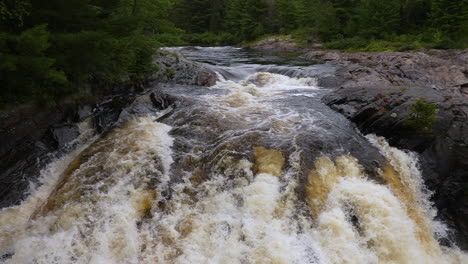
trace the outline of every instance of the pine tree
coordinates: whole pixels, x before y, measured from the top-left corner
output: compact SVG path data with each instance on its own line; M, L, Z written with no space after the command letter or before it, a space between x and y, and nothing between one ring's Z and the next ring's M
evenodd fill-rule
M363 0L360 6L361 18L360 29L363 35L364 36L370 38L383 38L387 35L395 34L399 30L400 18L400 5L399 0Z
M466 44L468 41L468 0L433 0L433 7L431 15L432 19L432 23L435 28L439 30L444 34L446 38Z
M320 14L317 19L317 31L320 38L324 41L329 41L341 38L340 33L340 26L339 21L337 17L335 8L334 8L332 3L327 1L328 2L323 2L320 6Z
M299 1L295 0L276 0L276 7L278 10L277 15L278 13L278 20L280 29L284 31L289 32L297 28L298 28L300 19L299 14L299 5L300 7Z

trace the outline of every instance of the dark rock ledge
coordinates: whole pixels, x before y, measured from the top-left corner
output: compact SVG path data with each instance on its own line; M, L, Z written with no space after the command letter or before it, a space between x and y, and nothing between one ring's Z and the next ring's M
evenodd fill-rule
M468 112L468 100L462 96L454 96L452 92L440 90L434 88L418 87L372 86L368 87L343 87L332 92L321 100L333 109L341 113L356 124L364 134L374 133L388 139L391 145L420 153L420 159L425 182L429 189L434 192L432 200L438 209L438 218L444 221L454 232L453 237L459 247L463 249L468 249ZM433 125L429 133L423 133L410 126L405 122L413 113L410 106L414 104L420 99L424 99L429 103L438 105L437 120Z
M89 118L97 134L103 133L127 115L136 114L158 113L172 106L173 100L158 92L156 87L151 90L133 89L126 87L116 87L110 95L101 99L96 103L92 104L72 105L74 104L61 105L51 109L44 109L31 104L22 105L6 111L0 111L0 208L19 204L26 195L31 181L35 181L38 177L42 168L52 160L75 148L73 142L80 134L78 123ZM217 81L216 73L196 63L190 61L177 54L161 51L155 58L155 65L158 70L149 80L154 88L159 83L169 82L175 85L179 84L201 86L211 86ZM156 92L151 96L152 90ZM162 118L170 112L163 114Z

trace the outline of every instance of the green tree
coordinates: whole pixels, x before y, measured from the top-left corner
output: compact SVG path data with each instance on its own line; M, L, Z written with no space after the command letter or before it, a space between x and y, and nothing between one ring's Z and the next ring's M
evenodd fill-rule
M299 11L300 5L299 1L295 0L276 0L276 8L278 8L278 12L279 27L284 31L289 32L299 27L300 17L300 13Z
M25 0L2 0L0 3L0 30L5 31L9 31L16 30L20 28L24 25L24 19L30 12L30 5L29 1Z
M326 1L319 6L320 10L320 14L317 18L317 31L320 38L324 41L329 41L341 38L340 30L340 26L338 18L336 14L336 10L331 2Z
M439 30L444 34L445 42L458 42L462 44L461 46L465 46L468 42L468 0L433 0L433 7L431 15L433 27ZM449 45L451 43L446 43Z
M65 91L64 86L68 81L64 73L55 67L55 59L44 54L50 45L49 40L50 35L47 31L45 25L40 25L24 31L19 35L8 33L0 33L0 84L3 88L0 91L1 103L21 102L28 99L33 96L36 98L47 100L52 97L62 95ZM53 86L57 89L48 90Z
M104 93L107 88L130 81L135 84L142 82L155 69L152 65L152 57L157 47L157 37L165 31L174 28L173 24L168 22L167 11L173 5L173 0L72 0L68 1L56 0L22 0L18 1L6 0L0 4L0 39L1 51L0 84L6 88L2 90L2 100L26 101L32 98L52 100L80 92L82 87L92 87L95 94Z
M361 22L360 29L363 36L370 38L383 38L387 35L394 34L398 32L400 23L400 4L399 0L363 0L360 6L361 18Z
M428 24L429 17L431 10L431 0L401 0L401 7L400 16L401 24L400 28L402 33L406 33L417 32L419 31Z

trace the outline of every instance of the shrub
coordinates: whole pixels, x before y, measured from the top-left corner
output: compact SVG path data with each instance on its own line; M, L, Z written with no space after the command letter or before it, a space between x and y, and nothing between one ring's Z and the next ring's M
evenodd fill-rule
M368 41L365 41L367 40L357 37L353 38L350 38L339 40L328 42L324 44L325 47L329 49L335 49L352 50L352 51L356 50L361 50L368 46Z
M432 128L433 124L437 121L436 112L437 114L437 105L429 102L423 98L419 98L416 103L410 106L411 115L404 121L404 124L412 128L418 132L425 134L429 134L432 132Z
M207 32L203 33L198 33L186 34L183 38L183 39L186 43L190 43L191 45L208 46L216 46L236 44L238 42L237 41L236 37L232 34L225 32L216 33L214 32Z

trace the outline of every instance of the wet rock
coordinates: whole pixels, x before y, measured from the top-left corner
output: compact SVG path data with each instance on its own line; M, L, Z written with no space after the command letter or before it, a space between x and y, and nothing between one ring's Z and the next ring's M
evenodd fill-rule
M29 181L35 179L29 175L38 176L42 164L37 158L41 156L46 160L46 154L54 150L55 146L49 142L45 143L41 141L50 131L49 129L53 124L58 123L65 119L67 114L58 108L53 111L38 108L33 105L24 105L12 110L0 113L0 208L10 205L18 203L22 198L29 185Z
M154 107L160 110L162 110L167 109L170 105L174 104L176 99L170 95L159 92L155 93L156 92L152 92L150 95L150 99Z
M90 105L81 105L83 106L78 106L76 119L78 120L76 121L82 121L88 117L92 115L92 113L93 107Z
M155 57L154 63L158 69L156 73L151 78L155 80L174 82L178 84L206 86L211 86L215 84L218 79L217 73L197 63L191 61L185 58L181 54L165 51L160 51Z
M23 142L31 140L36 140L42 137L47 130L49 126L62 120L66 117L66 113L58 108L53 111L41 109L33 105L24 105L10 111L0 112L0 157L3 156Z
M58 108L42 110L32 105L18 108L9 112L0 112L0 208L18 204L25 196L31 181L35 181L39 177L41 169L53 159L73 149L71 143L81 135L77 124L70 120L82 121L83 118L89 117L93 118L95 128L98 133L103 133L129 116L137 115L153 114L157 117L157 113L164 109L168 108L168 104L174 104L176 99L159 92L154 93L154 103L150 98L151 91L142 95L130 94L106 97L89 113L91 107L76 107L77 111L62 110ZM161 116L170 114L170 110L161 114Z
M445 51L437 50L430 50L423 52L348 52L321 50L311 50L302 57L314 60L322 60L337 64L339 68L337 72L338 87L386 86L408 86L429 87L442 90L447 90L456 95L465 96L463 88L468 82L468 50L449 50Z
M131 104L135 99L136 95L121 95L107 98L102 102L98 104L94 110L94 117L95 127L99 134L103 132L114 125L119 119L120 115L124 108Z
M0 158L0 208L18 204L23 199L31 181L35 181L39 175L41 169L50 159L46 155L54 149L39 141L34 141L30 139L24 139L24 141L18 142L18 145L13 148ZM38 158L42 156L42 160Z
M200 50L200 48L191 46L187 47L184 47L180 50L187 51L196 51Z
M54 147L59 148L63 147L70 142L75 139L80 135L79 129L76 124L62 124L64 125L59 125L51 127L49 131L54 141Z
M468 146L466 142L468 135L468 116L466 112L468 105L468 99L454 97L451 92L422 87L396 87L375 86L371 87L353 87L341 88L324 97L322 100L333 109L341 113L356 124L363 133L374 133L387 138L392 145L420 153L422 168L426 183L430 190L434 192L433 201L439 210L439 218L444 220L456 232L454 236L459 246L464 249L468 249L468 232L466 221L468 217ZM416 130L405 122L413 114L411 107L420 98L438 106L437 120L428 134Z
M7 253L0 256L0 261L2 261L2 262L12 258L14 255L14 253Z
M301 49L296 41L294 40L289 36L274 36L259 41L252 44L247 47L252 49L259 50L265 50L272 51L270 50L292 51L296 51Z

